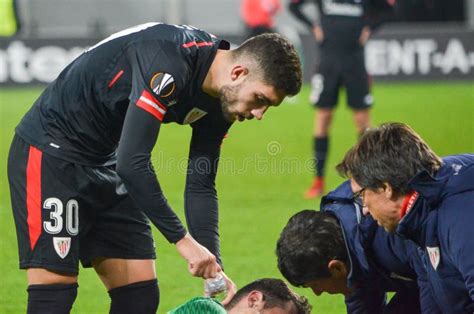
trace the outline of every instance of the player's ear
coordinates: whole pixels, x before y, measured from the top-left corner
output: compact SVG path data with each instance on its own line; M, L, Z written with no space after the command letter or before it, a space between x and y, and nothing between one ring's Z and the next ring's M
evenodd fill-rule
M231 73L231 77L232 81L234 81L240 78L242 78L249 73L249 72L248 68L241 65L236 65L232 68Z
M264 298L263 293L257 290L252 290L247 296L247 305L249 308L258 309L256 310L263 309L264 302Z
M335 259L329 261L328 265L329 273L330 271L332 277L335 278L346 278L348 273L347 270L345 263L339 260Z
M395 196L394 193L392 186L389 183L385 182L384 181L383 186L384 184L383 189L384 194L387 199L392 199L393 196Z
M352 178L350 180L351 188L354 193L359 191L363 188Z

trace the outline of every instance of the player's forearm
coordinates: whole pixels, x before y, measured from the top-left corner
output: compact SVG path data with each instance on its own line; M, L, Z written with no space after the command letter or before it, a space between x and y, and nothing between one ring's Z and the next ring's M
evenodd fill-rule
M191 235L202 245L208 249L211 253L215 255L218 263L222 265L220 257L220 247L218 227L218 206L215 191L207 190L204 188L191 187L187 185L185 197L185 209L188 228Z
M154 173L149 166L149 157L145 156L141 158L135 157L130 160L119 158L119 162L117 166L117 171L124 182L128 192L136 204L138 208L142 210L168 241L174 243L181 239L185 235L186 231L181 222L169 205L163 193Z
M188 174L186 179L185 198L185 209L187 222L190 233L197 241L215 255L221 265L219 243L218 220L218 206L217 193L215 187L215 181L220 151L220 141L205 140L195 134L192 139L189 157Z
M390 22L393 18L393 11L391 7L381 8L373 8L369 6L370 7L365 7L364 21L365 25L369 27L371 31L372 32L376 31L381 25L387 22Z
M202 245L215 255L219 264L222 265L220 257L220 248L218 226L218 208L217 193L214 187L214 183L215 173L205 173L196 171L196 161L190 160L188 176L186 181L185 204L185 209L187 224L191 235Z
M305 14L302 12L302 8L301 3L293 2L291 2L288 7L290 13L302 23L307 26L310 30L312 30L314 22Z
M185 234L185 230L179 219L170 207L162 191L150 162L151 152L156 142L161 124L150 114L131 103L127 112L117 153L117 172L124 182L128 192L140 210L144 212L150 220L169 241L174 243L181 239Z

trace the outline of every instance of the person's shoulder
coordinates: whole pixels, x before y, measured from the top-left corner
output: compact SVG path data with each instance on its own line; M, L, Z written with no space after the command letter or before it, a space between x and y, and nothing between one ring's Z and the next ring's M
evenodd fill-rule
M460 193L452 194L443 198L436 208L437 216L436 214L437 232L438 240L447 247L452 248L454 243L456 248L460 245L470 245L468 240L472 239L472 222L474 218L474 212L469 205L474 203L474 191L472 190Z
M385 257L389 257L389 265L391 262L395 263L407 263L413 258L413 254L417 252L417 247L412 241L405 239L394 233L389 233L385 231L382 227L377 227L374 237L378 240L374 242L374 251L385 256Z
M157 24L155 27L151 28L149 34L146 38L155 39L162 39L166 41L174 42L178 44L177 46L185 47L185 49L190 42L195 42L199 43L200 39L205 40L209 40L215 36L203 30L191 25L184 25L162 24Z
M459 193L448 195L441 200L437 208L438 215L438 219L444 226L448 222L462 222L462 217L473 217L474 213L469 205L474 203L474 190L468 190Z
M197 314L201 313L212 314L225 314L226 312L222 304L215 300L216 299L201 297L197 297L192 299L186 303L180 306L175 309L168 312L168 314Z

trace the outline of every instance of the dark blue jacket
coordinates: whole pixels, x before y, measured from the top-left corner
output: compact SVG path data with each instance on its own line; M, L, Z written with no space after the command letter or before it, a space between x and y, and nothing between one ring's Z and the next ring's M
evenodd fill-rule
M387 234L370 216L363 216L361 208L353 202L350 183L348 180L321 200L321 211L331 212L336 216L341 224L350 262L350 271L347 281L349 287L354 288L354 292L345 299L348 313L420 313L420 299L423 313L435 313L439 312L431 297L427 284L425 271L416 245L410 241L405 240L396 235ZM395 292L395 295L387 305L386 292ZM419 292L418 284L421 288Z
M428 276L428 280L433 291L434 296L443 312L448 313L474 313L474 155L470 154L444 157L442 166L433 178L426 172L421 172L410 181L409 187L418 192L419 196L412 208L401 221L397 229L399 234L414 241L424 250L423 258Z

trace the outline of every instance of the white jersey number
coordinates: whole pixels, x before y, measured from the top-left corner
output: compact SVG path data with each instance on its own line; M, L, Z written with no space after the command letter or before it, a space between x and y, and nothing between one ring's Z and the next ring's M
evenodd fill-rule
M57 234L61 232L63 228L64 224L63 217L63 203L57 198L52 197L45 200L42 208L52 210L50 213L50 221L44 221L43 225L44 229L47 233L53 234ZM66 223L66 231L72 236L77 235L79 230L79 206L77 200L71 199L67 202L66 207L65 217Z

